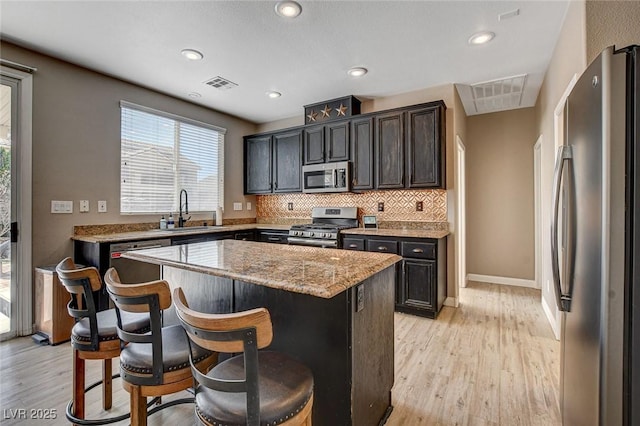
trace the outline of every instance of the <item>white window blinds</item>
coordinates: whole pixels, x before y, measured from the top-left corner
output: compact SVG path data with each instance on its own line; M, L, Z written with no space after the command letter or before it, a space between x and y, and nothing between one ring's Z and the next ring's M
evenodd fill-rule
M179 211L179 193L183 188L188 192L189 212L210 212L223 205L224 195L224 139L225 129L122 101L121 106L121 176L120 211L125 214L166 214Z

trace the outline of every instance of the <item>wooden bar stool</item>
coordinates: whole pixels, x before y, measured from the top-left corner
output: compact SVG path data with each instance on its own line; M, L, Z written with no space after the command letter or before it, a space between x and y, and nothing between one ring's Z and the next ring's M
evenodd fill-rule
M190 366L190 347L187 335L180 325L162 327L162 310L171 307L171 294L168 283L162 280L136 284L122 284L115 268L110 268L105 275L105 285L115 305L118 318L118 334L121 340L129 343L122 350L120 356L120 370L124 389L130 393L131 420L132 426L147 425L147 415L174 404L193 402L193 398L184 398L155 408L147 413L146 398L172 394L189 388L194 384ZM146 312L150 315L151 333L135 333L122 328L120 320L127 313ZM217 354L193 345L193 363L205 370L217 362Z
M71 405L67 408L67 417L71 422L85 418L85 360L103 360L102 376L103 408L108 411L112 405L112 358L119 357L121 344L117 334L117 319L115 309L96 312L93 296L93 292L100 290L103 284L97 269L93 267L78 268L70 257L66 257L55 267L60 280L72 297L68 305L69 314L77 320L71 331L71 345L73 349L73 396ZM123 327L127 330L144 333L148 331L150 325L149 314L128 314L122 318Z
M175 288L174 293L174 304L178 317L188 334L192 348L202 347L221 353L243 353L221 362L208 372L204 371L196 364L192 354L192 370L196 385L196 413L202 424L214 426L227 425L269 426L280 425L311 425L313 398L313 377L309 368L283 353L257 350L267 347L272 341L272 325L268 309L262 308L228 314L206 314L194 311L189 308L182 288Z

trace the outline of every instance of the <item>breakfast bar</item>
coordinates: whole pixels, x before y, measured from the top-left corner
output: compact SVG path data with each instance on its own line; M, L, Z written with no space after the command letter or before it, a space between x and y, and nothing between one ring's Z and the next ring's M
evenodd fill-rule
M123 253L124 258L160 265L163 279L167 280L171 288L182 287L191 307L196 310L209 313L237 312L258 307L268 308L272 319L274 336L270 349L285 352L300 360L312 370L315 384L314 391L313 425L370 425L383 424L391 411L391 390L394 380L394 292L396 276L395 263L402 259L397 255L272 244L246 241L221 240L157 248ZM176 323L175 312L165 311L165 323Z

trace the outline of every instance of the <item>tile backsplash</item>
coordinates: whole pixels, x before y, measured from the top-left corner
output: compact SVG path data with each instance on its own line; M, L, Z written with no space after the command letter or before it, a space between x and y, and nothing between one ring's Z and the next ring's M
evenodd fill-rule
M361 223L363 215L376 215L380 221L447 222L447 195L446 190L401 190L369 191L360 193L305 194L257 195L256 207L257 221L275 223L284 219L309 219L313 207L335 206L339 207L350 206L358 207L358 218ZM423 211L416 211L416 204L420 200L423 204ZM378 202L384 202L384 212L378 212ZM288 210L290 202L293 210Z

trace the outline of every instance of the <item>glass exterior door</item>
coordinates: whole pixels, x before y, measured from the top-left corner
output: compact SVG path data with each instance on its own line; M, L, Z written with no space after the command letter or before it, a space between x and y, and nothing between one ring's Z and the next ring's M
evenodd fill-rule
M16 275L16 246L14 242L16 235L12 235L12 222L15 226L16 219L15 202L16 193L14 176L15 152L14 141L16 140L15 133L17 118L17 109L18 81L7 77L2 76L0 83L0 341L16 335Z

